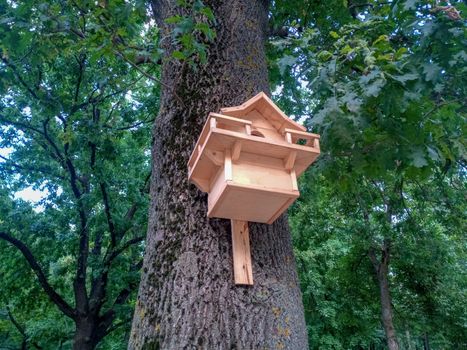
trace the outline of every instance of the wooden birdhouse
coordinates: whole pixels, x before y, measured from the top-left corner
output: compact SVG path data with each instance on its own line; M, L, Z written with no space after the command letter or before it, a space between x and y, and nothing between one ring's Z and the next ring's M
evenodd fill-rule
M296 178L320 155L319 135L306 132L304 127L290 119L279 109L267 95L262 92L241 105L234 107L222 108L220 113L210 113L189 160L188 165L189 180L202 191L208 193L208 217L232 219L232 225L235 257L235 242L247 244L249 258L248 221L271 224L290 206L299 195ZM244 283L239 283L236 276L236 284L252 284L251 263L248 271L243 271Z

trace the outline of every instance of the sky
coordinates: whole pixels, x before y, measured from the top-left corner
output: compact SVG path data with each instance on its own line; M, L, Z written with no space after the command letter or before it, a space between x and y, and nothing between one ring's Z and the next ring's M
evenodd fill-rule
M47 191L42 191L33 189L31 186L26 188L21 191L16 192L14 196L15 199L22 199L29 202L33 204L37 204L40 200L47 196ZM0 148L0 156L7 157L8 157L13 150L10 148ZM3 162L2 158L1 160L0 158L0 163Z

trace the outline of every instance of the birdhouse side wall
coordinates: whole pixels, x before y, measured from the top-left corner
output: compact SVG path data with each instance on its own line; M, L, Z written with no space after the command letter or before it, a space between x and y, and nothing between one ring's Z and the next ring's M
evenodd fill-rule
M288 190L289 191L293 190L293 184L291 175L287 170L283 169L282 161L278 159L270 158L270 164L251 163L240 158L239 161L233 164L233 182L239 184L252 185L256 185L272 189Z
M210 185L210 189L208 197L208 209L210 210L213 208L220 197L225 188L226 183L225 176L224 166L222 166L217 172L215 176L213 178Z

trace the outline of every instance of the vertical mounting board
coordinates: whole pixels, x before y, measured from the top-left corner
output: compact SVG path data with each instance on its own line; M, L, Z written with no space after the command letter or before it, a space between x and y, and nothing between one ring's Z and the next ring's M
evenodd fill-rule
M248 221L235 220L231 219L232 235L232 244L233 258L234 276L235 284L240 285L253 285L252 267L250 249L249 234Z

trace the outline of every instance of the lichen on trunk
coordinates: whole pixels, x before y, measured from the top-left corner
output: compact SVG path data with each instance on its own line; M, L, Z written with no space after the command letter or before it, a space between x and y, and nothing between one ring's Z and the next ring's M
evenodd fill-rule
M133 323L129 349L308 349L307 337L302 304L291 243L287 217L283 215L272 225L250 223L250 233L253 269L255 284L251 287L236 286L233 281L232 248L229 220L207 218L207 197L187 181L187 161L209 112L217 112L223 107L239 105L261 91L269 92L267 67L264 46L266 35L268 8L268 1L231 0L227 1L206 1L204 5L211 6L216 18L216 38L209 45L207 63L194 69L185 63L169 58L175 44L165 39L166 58L163 65L163 87L160 110L154 126L153 167L150 215L146 252L141 283ZM177 7L174 1L154 1L152 5L163 37L170 37L171 28L165 23L164 19L188 10Z

